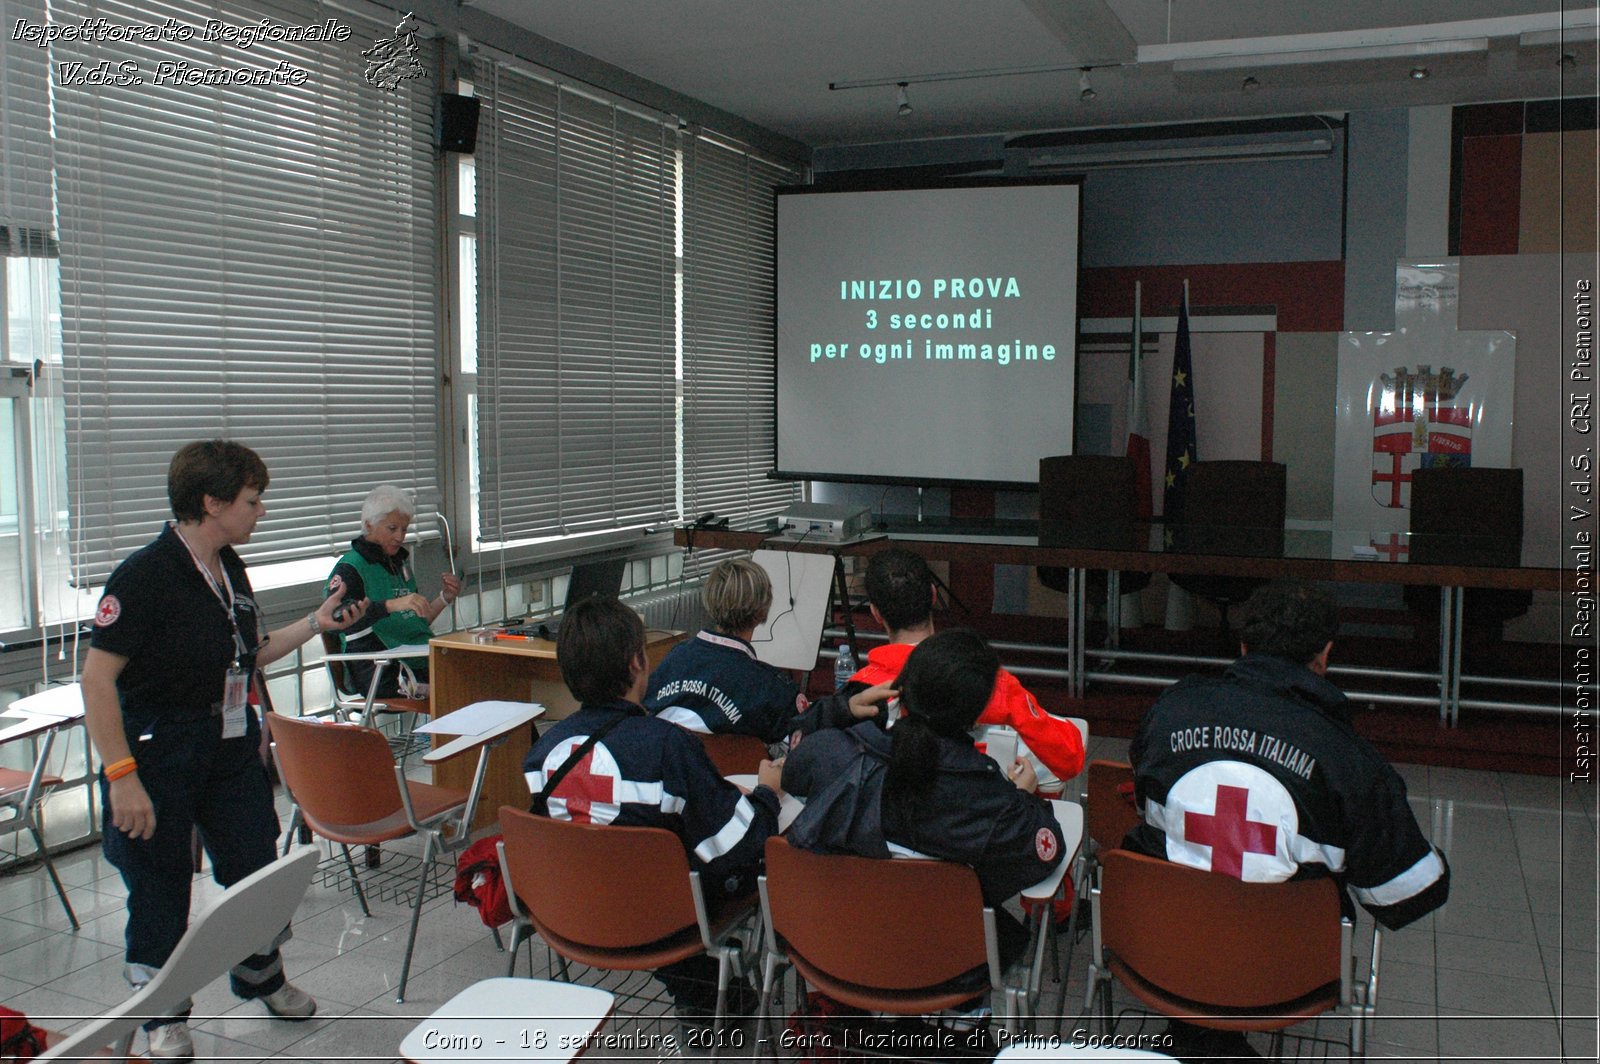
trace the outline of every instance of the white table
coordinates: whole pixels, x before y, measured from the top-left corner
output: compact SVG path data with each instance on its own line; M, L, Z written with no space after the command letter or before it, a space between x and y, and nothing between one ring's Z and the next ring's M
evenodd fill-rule
M804 808L804 801L785 792L781 798L777 825L780 833L785 832ZM724 778L748 794L759 785L759 777L754 774L733 774Z
M476 702L434 719L414 730L418 733L457 736L450 741L425 755L424 762L432 766L450 760L474 748L479 749L479 758L469 793L468 811L476 810L487 771L491 749L507 741L514 733L546 713L545 707L537 703L490 700ZM462 832L463 841L469 832Z
M468 987L439 1008L405 1037L398 1050L403 1059L414 1064L433 1062L502 1061L571 1061L581 1054L612 1013L616 999L610 992L592 987L553 981L519 978L488 978ZM603 1042L594 1045L605 1056Z
M44 691L12 701L7 708L7 715L50 718L58 721L81 718L85 713L80 684L74 683L49 687Z
M1051 902L1059 893L1063 880L1074 863L1078 850L1082 844L1084 829L1084 810L1079 804L1058 799L1048 799L1061 830L1063 842L1062 860L1047 877L1020 892L1021 896L1036 903L1037 923L1034 933L1034 954L1029 990L1030 996L1038 995L1042 972L1042 962L1048 937L1053 931L1054 914Z

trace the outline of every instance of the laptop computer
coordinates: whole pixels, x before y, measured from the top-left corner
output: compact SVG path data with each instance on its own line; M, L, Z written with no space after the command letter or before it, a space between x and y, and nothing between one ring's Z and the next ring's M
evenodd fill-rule
M619 598L628 559L620 558L578 563L574 566L568 581L562 616L577 603L593 595L608 598ZM559 634L560 620L560 616L542 622L523 626L524 633L553 641Z

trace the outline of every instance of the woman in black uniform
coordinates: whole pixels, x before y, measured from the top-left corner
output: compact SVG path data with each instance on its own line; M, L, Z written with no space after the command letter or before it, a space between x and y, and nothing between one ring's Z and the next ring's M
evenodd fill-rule
M342 594L329 597L311 615L265 634L243 563L233 548L247 542L266 509L260 498L270 479L260 456L240 443L214 440L187 444L176 453L169 468L169 497L175 518L152 543L131 555L112 573L100 602L81 680L90 735L102 760L103 845L107 858L121 873L127 888L126 976L136 988L164 965L187 927L193 871L191 832L197 827L219 883L227 887L274 860L279 827L269 780L259 754L260 722L248 695L253 671L289 653L319 630L339 630L363 614L365 602L335 619ZM315 1013L315 1001L285 980L278 948L289 935L285 932L230 972L231 989L240 997L261 999L274 1016L302 1020ZM186 1004L172 1015L148 1022L150 1057L187 1059L194 1055Z

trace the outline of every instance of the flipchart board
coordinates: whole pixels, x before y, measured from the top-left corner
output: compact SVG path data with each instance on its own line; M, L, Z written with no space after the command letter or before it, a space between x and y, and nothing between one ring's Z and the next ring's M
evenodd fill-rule
M776 667L809 671L816 666L836 562L832 555L780 550L759 550L752 553L752 560L767 572L772 586L773 604L766 621L756 628L751 640L758 659Z

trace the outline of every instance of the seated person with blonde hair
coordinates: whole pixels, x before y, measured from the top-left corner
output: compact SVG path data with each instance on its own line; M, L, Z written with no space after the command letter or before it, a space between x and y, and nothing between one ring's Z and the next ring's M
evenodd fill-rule
M644 704L648 711L698 734L732 733L755 736L770 744L782 741L795 732L808 733L820 727L845 727L875 715L882 688L869 688L850 700L830 696L809 704L801 690L783 671L758 659L751 639L757 626L766 620L773 604L773 591L767 572L751 560L740 558L720 562L708 575L701 595L713 625L673 648L649 676Z

